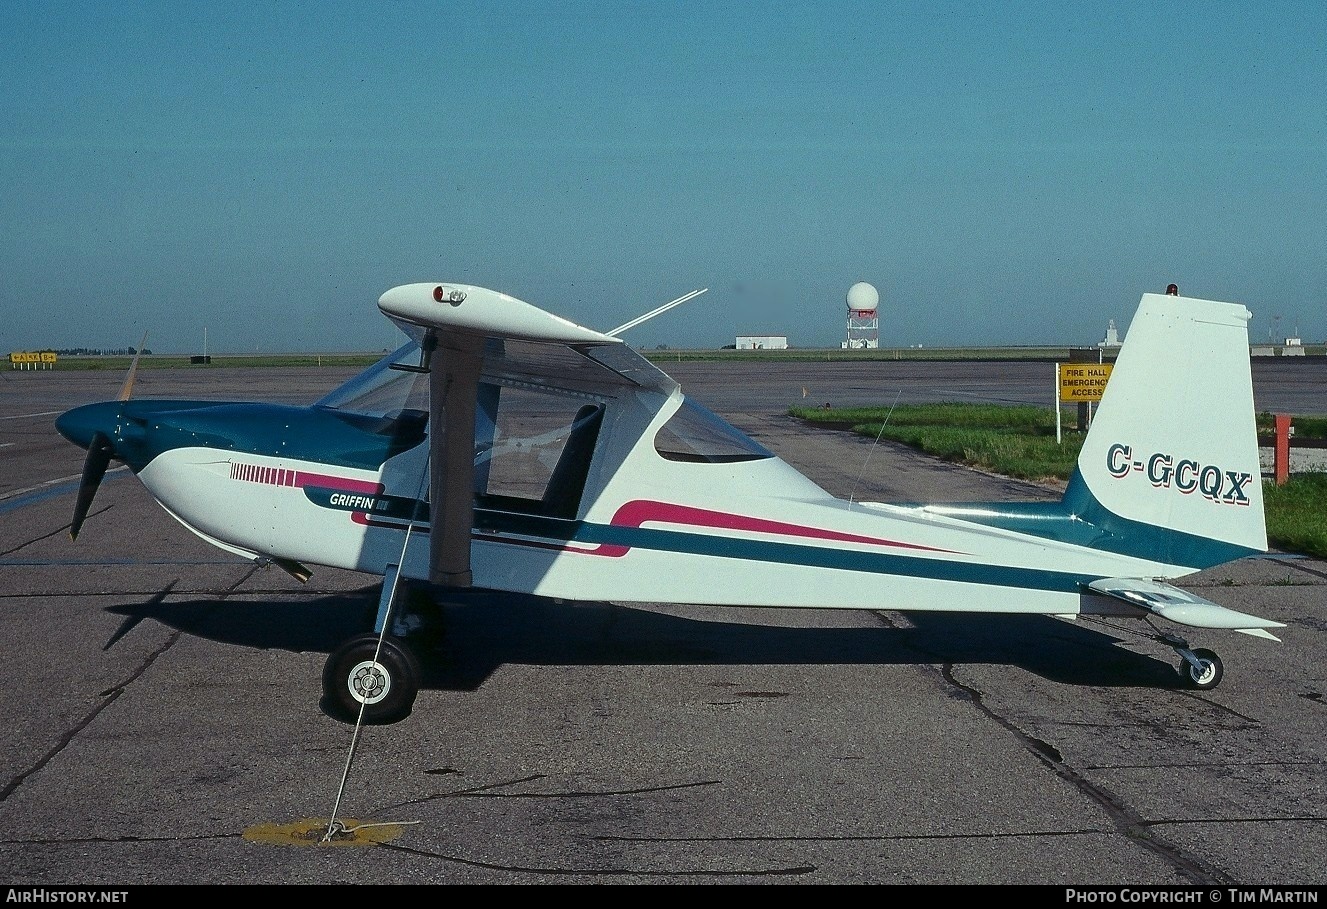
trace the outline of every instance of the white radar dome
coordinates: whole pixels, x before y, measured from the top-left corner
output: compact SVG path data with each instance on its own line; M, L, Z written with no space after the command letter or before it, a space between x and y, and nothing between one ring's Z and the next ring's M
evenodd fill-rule
M863 311L873 311L877 309L879 298L878 290L871 284L864 282L858 282L849 289L846 297L847 307L852 310Z

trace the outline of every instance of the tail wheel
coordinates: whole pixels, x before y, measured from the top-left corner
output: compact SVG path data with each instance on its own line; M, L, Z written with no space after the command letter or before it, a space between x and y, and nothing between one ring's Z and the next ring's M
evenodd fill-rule
M1185 659L1181 660L1179 670L1186 687L1198 690L1208 690L1216 688L1223 676L1223 663L1214 651L1206 649L1196 649L1191 652L1197 662L1197 666Z
M418 691L420 672L417 660L408 646L398 638L384 636L379 647L379 635L370 633L353 637L330 655L324 669L323 680L324 693L329 703L344 719L355 720L362 714L365 724L385 724L398 721L409 713Z

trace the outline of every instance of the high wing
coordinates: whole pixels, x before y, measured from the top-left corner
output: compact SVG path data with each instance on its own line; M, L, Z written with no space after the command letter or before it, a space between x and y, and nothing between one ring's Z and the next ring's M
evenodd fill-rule
M1161 618L1190 627L1231 630L1280 642L1280 640L1265 629L1285 627L1285 624L1240 612L1220 605L1175 586L1143 578L1102 578L1085 585L1092 591L1139 607Z
M478 341L482 351L491 355L497 353L497 343L509 339L564 346L620 376L623 381L644 388L670 394L679 384L623 342L620 337L581 326L504 293L472 285L419 283L396 287L381 295L378 308L412 338L422 343L431 334L442 347L450 339L454 347L471 347ZM570 379L573 371L559 370L555 362L544 362L541 373L552 383ZM633 322L613 330L619 333Z
M477 416L485 410L485 397L480 391L481 378L584 394L608 385L624 385L669 396L679 391L677 383L614 335L635 322L606 333L578 325L504 293L473 285L420 283L394 287L379 299L379 310L421 344L430 378L430 581L451 586L471 585L471 535L474 528L473 490L476 461L488 460L474 448ZM694 295L690 295L646 315L642 320ZM520 356L510 356L513 345L520 350Z

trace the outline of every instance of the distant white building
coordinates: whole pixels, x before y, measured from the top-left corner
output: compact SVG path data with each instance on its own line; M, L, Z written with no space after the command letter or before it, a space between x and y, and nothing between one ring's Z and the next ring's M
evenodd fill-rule
M1098 347L1117 347L1121 346L1121 342L1119 338L1117 328L1114 320L1110 320L1108 324L1106 335L1104 340L1098 343Z
M751 350L762 349L779 350L788 349L788 342L786 336L755 335L757 336L737 336L735 347L740 350Z
M1287 338L1284 346L1278 346L1274 344L1256 344L1251 346L1251 356L1306 356L1306 351L1300 338Z

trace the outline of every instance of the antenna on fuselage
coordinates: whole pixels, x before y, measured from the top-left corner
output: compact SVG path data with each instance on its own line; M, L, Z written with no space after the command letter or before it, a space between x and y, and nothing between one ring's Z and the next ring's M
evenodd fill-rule
M868 452L865 460L848 498L849 508L854 504L856 490L866 472L873 453L880 440L892 414L898 403L901 396L901 391L896 394L895 401L891 406L882 423L879 431Z

